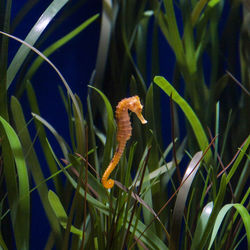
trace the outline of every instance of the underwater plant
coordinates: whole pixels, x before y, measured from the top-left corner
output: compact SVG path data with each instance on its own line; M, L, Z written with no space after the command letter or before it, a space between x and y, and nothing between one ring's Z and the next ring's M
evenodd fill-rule
M249 93L249 47L248 6L245 1L203 0L186 1L158 0L127 1L103 0L101 7L94 1L80 0L26 1L17 15L12 14L20 1L5 0L0 3L0 220L0 248L5 249L202 249L250 249L249 180L249 146L250 142L248 113ZM119 171L112 171L119 161ZM95 43L94 52L89 48ZM109 178L111 171L115 181ZM117 103L115 118L113 111ZM129 111L136 114L130 116ZM23 24L29 19L28 25Z

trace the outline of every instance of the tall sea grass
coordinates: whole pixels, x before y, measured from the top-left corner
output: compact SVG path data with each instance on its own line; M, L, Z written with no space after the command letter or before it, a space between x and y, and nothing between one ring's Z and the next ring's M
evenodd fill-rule
M82 21L74 29L55 41L42 51L44 40L62 27L51 21L57 18L67 23L79 6L84 6L88 1L67 1L57 0L51 1L28 33L21 40L14 32L23 18L38 5L40 1L28 1L14 20L11 17L14 1L7 0L0 3L0 178L0 248L5 249L32 249L31 238L41 234L39 227L33 232L31 215L37 207L31 206L34 193L38 193L45 214L38 223L43 224L45 219L49 222L50 230L47 241L38 241L35 249L238 249L250 247L249 187L247 183L249 176L249 75L249 7L246 2L210 0L190 1L154 0L102 1L102 13L91 13L90 17L82 17ZM100 22L96 63L88 83L88 94L82 99L78 90L72 92L71 79L64 78L64 72L51 57L58 49L62 50L90 26ZM149 122L144 126L131 114L133 133L117 168L111 173L116 185L110 191L103 187L100 180L117 147L116 136L115 107L121 99L135 94L140 96L144 107L143 114ZM56 74L60 82L58 90L62 100L60 110L66 110L66 120L59 117L59 123L68 123L68 137L58 131L57 127L43 117L42 105L39 101L39 92L35 87L34 76L38 75L42 64L49 64L48 71ZM11 45L15 42L20 46L12 60L8 61ZM21 102L26 97L29 104L29 117ZM175 65L168 65L170 59ZM86 39L96 39L86 35ZM168 67L174 69L169 74Z

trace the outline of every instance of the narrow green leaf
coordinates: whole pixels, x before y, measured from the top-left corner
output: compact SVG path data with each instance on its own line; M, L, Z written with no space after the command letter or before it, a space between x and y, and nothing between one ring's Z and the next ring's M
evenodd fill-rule
M58 49L70 41L76 36L79 34L87 27L96 20L99 16L99 14L96 14L85 21L80 25L72 31L58 40L43 51L43 54L48 57ZM44 61L43 58L39 57L33 62L33 63L30 67L25 77L31 79L32 77L43 62Z
M25 160L23 155L22 148L20 141L13 128L9 124L9 123L0 116L0 121L3 128L5 132L5 134L10 146L15 160L18 180L19 197L17 205L17 213L14 219L13 224L17 247L19 249L29 249L29 242L30 220L30 204L29 185L29 181L27 169Z
M209 0L199 0L196 4L192 12L191 19L193 27L194 26L195 26L196 23L201 14L203 9Z
M203 209L197 224L193 239L192 240L191 250L196 250L199 243L200 243L201 237L202 236L207 225L208 220L212 212L213 208L213 202L209 202Z
M67 222L67 215L64 208L61 203L59 197L51 190L49 190L48 193L48 199L52 208L55 213L57 218L61 221Z
M136 43L135 42L136 49L137 61L138 67L142 75L146 82L147 76L147 62L148 40L144 38L147 37L149 21L153 14L153 11L152 11L145 12L145 13L137 26Z
M1 232L0 233L0 248L3 250L8 250L8 249L3 239Z
M90 144L94 149L94 164L95 168L97 171L97 173L100 173L100 169L99 162L97 154L97 148L95 134L94 122L93 119L92 108L90 100L90 96L88 95L87 99L88 115L89 133L90 134L89 139Z
M23 4L22 5L20 10L13 19L11 25L11 30L14 31L15 31L16 27L21 23L23 19L32 8L36 6L35 5L40 1L38 0L28 0Z
M113 143L113 139L115 132L115 125L112 107L108 99L107 98L101 91L94 87L90 86L88 86L98 92L104 101L107 112L107 127L106 140L103 157L103 165L105 168L108 164L110 160L111 151Z
M112 12L114 9L114 7L111 0L105 0L104 2L103 0L103 5L101 17L100 37L98 47L96 65L95 70L96 68L96 85L94 85L98 88L101 88L101 86L105 70L109 48L111 35L112 33L112 26L113 18L116 16Z
M6 91L7 79L7 75L8 55L8 40L10 40L6 37L1 37L0 40L0 115L5 119L8 121L9 117L8 116L8 104L7 100L8 96ZM11 9L12 1L10 0L6 0L8 1L1 1L0 4L0 30L2 30L6 32L9 32L10 21L11 15Z
M50 171L50 174L53 175L57 170L57 165L48 148L46 139L47 137L45 129L43 125L39 120L38 122L35 118L35 125L38 135L39 141L41 145L44 156L45 159ZM28 99L29 100L29 104L33 113L40 114L40 111L38 105L36 96L33 88L32 87L31 82L30 84L29 80L26 86ZM60 193L61 187L61 181L60 176L57 176L57 177L53 179L54 184L57 192Z
M154 234L151 230L147 230L142 236L141 239L145 244L149 245L153 249L168 249L163 242L159 239L157 235ZM113 214L112 209L110 212L110 208L91 196L90 194L86 193L86 197L87 201L91 204L102 213L108 216L108 215ZM135 225L137 225L135 233L138 238L145 229L147 227L141 222L134 218L132 222L132 226L130 229L131 233L134 229ZM77 184L75 180L65 171L64 172L65 174L68 179L74 188L76 188ZM64 219L61 221L65 221L65 212L64 210L63 212L62 207L58 209L60 210L60 214ZM79 192L83 197L85 196L85 192L83 188L80 188ZM128 221L130 217L130 212L127 219L127 222L125 226L128 227ZM57 204L55 207L59 206L60 207L61 206ZM60 163L57 159L57 163L60 164ZM52 193L52 198L54 197ZM54 157L56 157L55 154Z
M210 250L217 234L221 224L225 216L229 210L233 207L238 211L241 216L243 222L246 230L248 243L248 249L250 249L250 216L248 211L242 204L238 204L228 204L223 207L220 211L218 215L214 224L214 226L210 242L208 250L209 248Z
M58 196L51 190L49 190L48 193L48 199L51 206L62 227L65 229L67 229L66 228L68 217L62 204ZM78 229L72 225L70 231L74 234L78 235L81 239L82 235L82 231Z
M46 128L47 127L50 131L55 137L58 142L58 143L60 146L65 158L69 157L68 156L68 148L66 143L62 136L56 131L52 125L47 122L47 121L37 114L32 113L33 117L43 124Z
M75 137L77 148L77 152L81 154L81 155L85 155L85 146L86 142L85 137L85 131L82 130L82 126L83 127L85 123L83 125L82 122L84 119L83 114L83 110L81 101L79 97L75 94L75 98L78 104L79 110L80 108L81 116L81 120L77 114L77 111L74 105L73 107L74 123Z
M238 180L238 183L235 190L234 194L236 202L239 200L242 194L243 191L244 193L244 187L245 189L247 182L248 184L250 174L249 169L250 164L250 160L248 159L247 159L241 172L240 177Z
M180 239L179 239L181 231L182 218L183 218L186 201L192 184L195 176L199 168L202 155L202 151L196 153L189 164L187 168L184 176L182 180L184 183L181 187L177 195L177 197L174 208L173 215L173 221L171 229L170 249L179 249L179 245Z
M77 183L66 170L69 167L73 165L71 164L65 167L64 168L56 156L48 141L48 147L50 151L61 170L56 173L57 174L62 171L64 171L63 172L73 187L75 188L77 187ZM109 213L109 208L108 208L103 204L99 201L91 196L91 195L87 193L87 198L86 196L87 201L95 207L97 207L102 213L107 214ZM103 198L105 189L100 182L97 183L99 184L92 188L96 188L97 192L99 192L98 185L103 191L99 193ZM84 198L85 194L85 190L82 188L81 187L79 192ZM90 176L90 180L92 179Z
M26 160L28 166L31 171L31 173L36 185L39 185L38 188L39 195L41 200L47 216L54 232L58 237L60 232L59 225L55 219L54 215L48 203L47 196L48 191L46 183L40 185L44 180L44 176L38 159L34 149L32 143L21 106L19 102L16 98L12 96L11 101L11 106L12 116L14 120L16 129L19 135L20 140L22 144L23 150Z
M163 0L166 11L165 18L168 25L168 27L169 35L168 40L175 53L176 58L178 62L181 66L185 64L184 50L178 27L173 4L173 0Z
M234 174L240 164L240 163L248 148L250 143L250 135L249 135L244 143L244 144L240 152L231 169L227 176L227 184L230 181Z
M211 234L212 229L214 225L216 218L220 210L223 203L226 189L226 175L224 174L223 173L222 177L218 194L215 200L215 202L214 207L207 223L207 225L205 229L198 246L196 249L203 249L205 245L206 245Z
M131 234L134 230L135 225L136 226L135 235L136 237L134 238L139 238L137 237L141 236L140 240L144 243L150 248L148 249L163 250L161 249L168 250L168 248L162 240L155 234L149 229L148 229L145 231L146 226L139 220L135 217L132 222L132 227L130 227L130 230ZM143 235L140 234L144 231ZM127 226L128 222L126 225Z
M204 152L205 150L208 146L209 145L207 137L201 124L198 118L188 103L179 94L174 88L165 78L160 76L156 76L155 78L154 76L154 81L169 97L172 93L172 98L180 107L184 113L190 124L192 128L196 138L201 150ZM210 163L209 162L212 158L212 152L210 148L204 158L206 163Z
M69 0L54 0L48 7L40 17L27 36L25 40L27 43L33 46L38 39L54 17L65 5ZM10 88L9 87L16 75L23 63L29 52L30 52L30 48L29 48L23 44L19 49L12 61L8 69L7 74L7 88Z
M5 32L0 31L0 33L17 41L28 47L28 48L32 50L45 60L55 71L60 78L68 92L72 100L74 106L77 112L78 119L80 120L82 125L81 130L82 130L82 134L84 133L83 120L82 115L81 117L81 112L76 99L72 91L69 86L69 85L58 68L42 53L34 47L28 43L16 37Z

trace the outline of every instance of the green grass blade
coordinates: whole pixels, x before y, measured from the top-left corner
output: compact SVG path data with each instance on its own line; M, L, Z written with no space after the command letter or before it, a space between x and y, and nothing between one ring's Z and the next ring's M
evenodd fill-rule
M168 34L169 32L168 40L175 53L176 58L178 62L180 65L184 65L185 63L184 49L182 43L181 37L180 36L176 18L173 4L173 0L164 0L164 4L166 11L165 18L168 25Z
M161 130L161 128L159 124L161 120L161 118L155 111L158 107L155 106L155 101L157 97L155 97L155 85L151 84L148 89L146 97L145 106L145 116L148 121L147 125L146 134L147 138L147 142L148 144L149 142L152 147L149 158L149 164L150 171L154 170L158 168L156 161L158 164L159 160L159 149L157 149L161 147L161 137L159 133ZM153 132L154 140L152 140L152 139L152 134ZM152 169L152 166L154 166L154 169Z
M21 23L23 19L29 12L40 0L29 0L25 2L22 6L20 10L13 19L11 25L11 31L15 31L16 27Z
M156 76L155 78L154 76L154 81L169 97L172 93L172 99L177 103L184 113L190 124L192 128L200 148L204 153L205 150L209 144L207 137L201 124L198 118L188 103L179 94L174 88L165 78L160 76ZM205 162L208 163L212 158L212 152L210 148L204 158Z
M48 142L48 147L50 151L54 158L61 170L57 172L57 174L63 172L73 187L75 188L77 187L77 183L66 170L69 166L72 166L72 163L65 167L64 168L56 156L51 147L49 143ZM86 196L87 201L91 203L94 207L96 207L103 213L108 215L109 211L109 208L108 208L103 204L99 201L91 196L91 195L87 193ZM96 184L93 188L103 197L104 197L105 188L103 187L101 183L96 180ZM83 188L80 188L79 194L80 193L83 197L85 196L85 192ZM94 181L92 177L88 177L90 181ZM102 189L102 191L98 190L101 189Z
M238 202L239 198L240 200L241 195L244 190L246 183L248 183L250 174L249 170L250 160L248 159L247 159L243 168L241 172L240 178L238 179L238 183L236 187L234 195L235 195L235 201Z
M46 132L44 127L40 122L35 119L35 125L38 135L39 141L41 145L45 158L47 164L49 168L50 172L51 175L57 171L57 166L55 161L51 154L49 149L48 148L46 138L47 137ZM29 104L33 113L40 114L40 111L38 105L36 96L33 88L30 82L28 82L27 87L26 85L28 100L29 100ZM61 180L59 176L53 179L53 180L56 190L57 193L60 193L61 187Z
M213 202L209 202L203 209L197 224L193 239L192 240L191 250L193 250L197 249L198 244L200 243L201 237L202 236L207 225L207 223L213 209Z
M230 171L227 176L227 184L230 181L234 174L240 164L240 163L248 148L250 143L250 135L249 135L244 143L244 144L239 154Z
M224 174L223 173L222 177L218 194L216 197L214 207L210 216L206 227L202 236L199 244L197 248L195 249L203 249L204 247L207 243L209 238L210 238L211 232L215 222L217 216L220 210L223 203L224 198L226 189L226 175Z
M30 204L29 185L29 181L27 169L25 160L23 155L22 148L21 144L17 135L12 127L0 116L0 121L3 128L13 154L15 160L18 182L19 195L17 206L17 212L13 222L16 244L18 249L28 249L29 247L30 220ZM14 178L14 176L11 177Z
M57 141L60 146L61 149L63 153L65 158L69 157L68 156L68 148L66 143L62 136L59 134L58 133L51 124L50 125L47 121L37 114L32 113L33 117L43 124L43 125L49 129L52 134L53 134Z
M97 152L97 147L96 142L95 131L93 117L92 108L90 100L90 96L88 94L87 101L88 115L89 133L89 141L90 147L94 148L94 154L93 158L94 166L98 174L99 172L100 174L100 169L98 157Z
M25 40L27 43L33 46L35 43L39 38L45 29L57 14L65 5L68 1L69 0L54 0L48 7L40 17L27 36ZM21 46L12 61L8 69L7 74L7 87L8 89L10 85L18 72L24 61L31 49L24 45L21 45Z
M49 190L48 195L48 200L55 214L61 225L65 230L66 228L68 217L66 213L62 204L61 203L59 198L53 191ZM82 236L82 231L78 229L72 225L71 224L70 232L77 235L81 238Z
M136 48L137 61L138 67L142 75L146 82L147 76L147 57L148 43L147 45L148 40L144 38L147 37L148 31L148 27L150 19L153 15L153 11L145 11L143 16L138 24L137 32L136 36L136 40L135 44Z
M103 157L103 165L104 167L108 166L110 160L111 154L111 150L113 146L113 139L115 132L115 127L113 111L112 107L108 99L107 98L101 91L94 87L90 86L88 87L90 87L97 91L98 93L102 98L105 104L105 105L107 112L107 127L106 140Z
M99 16L99 14L96 14L85 21L80 25L72 31L51 45L46 49L43 52L44 55L48 57L58 49L67 43L79 34L87 27L96 20ZM27 78L31 79L32 77L43 62L44 61L43 58L39 57L33 62L27 73L25 78Z
M135 238L138 238L140 235L140 240L144 242L149 248L150 249L155 249L160 250L164 249L168 250L168 248L160 238L149 229L148 229L145 231L146 226L139 220L136 220L136 217L135 217L132 222L132 227L130 227L130 232L132 233L136 224L137 224L137 226L135 232ZM140 234L144 231L143 235Z
M73 111L74 121L73 125L74 125L75 134L76 146L77 152L83 155L85 155L85 145L86 147L85 131L82 130L82 127L84 127L85 121L83 125L82 122L83 121L84 121L82 104L80 98L76 95L75 94L75 98L78 104L79 109L81 113L81 117L78 116L77 113L75 106L73 106Z
M195 176L199 168L200 164L200 160L202 156L202 152L201 151L196 153L189 164L187 168L184 176L182 180L184 183L179 190L176 200L173 213L173 221L171 229L170 249L179 249L180 236L181 230L182 219L184 215L184 211L187 198L192 184Z
M21 43L26 46L32 50L45 60L54 70L60 78L62 82L67 90L72 100L74 106L77 112L78 119L80 120L82 125L81 130L82 130L82 134L84 134L83 120L81 114L81 112L76 99L72 91L69 86L69 85L58 68L42 53L34 47L28 43L16 37L5 32L0 31L0 34L2 34L15 40Z
M218 215L214 224L214 226L212 234L210 241L209 248L207 249L211 249L213 243L217 234L221 224L225 216L229 210L233 207L234 207L241 216L243 222L246 230L248 243L248 249L250 249L250 216L247 209L241 204L227 204L221 209Z
M7 96L8 96L6 92L7 76L8 55L8 38L6 37L1 37L0 40L0 115L5 119L8 121L8 111ZM9 32L10 21L11 13L11 7L12 1L10 0L6 0L8 1L1 1L0 4L0 29Z
M45 211L54 233L58 236L60 235L59 225L56 220L50 206L49 206L47 197L48 189L46 183L40 185L44 180L44 176L38 159L35 151L33 147L33 143L31 140L29 132L27 127L22 109L20 103L15 97L11 97L11 105L12 115L15 125L17 131L21 142L26 160L28 166L31 171L32 176L35 182L36 186L39 185L38 190L39 195L43 205Z
M0 234L0 248L3 250L8 250L8 249L4 241L1 233Z
M101 88L102 84L102 82L105 70L107 61L110 42L110 40L112 32L112 26L113 18L116 16L112 12L114 9L114 7L111 0L105 0L104 2L103 0L103 5L101 18L100 37L97 54L96 66L95 68L96 70L95 85L97 88Z

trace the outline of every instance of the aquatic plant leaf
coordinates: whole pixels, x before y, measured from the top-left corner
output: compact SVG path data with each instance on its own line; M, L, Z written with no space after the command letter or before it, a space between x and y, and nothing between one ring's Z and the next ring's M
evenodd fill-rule
M90 136L89 135L89 140L90 144L94 149L94 165L97 172L98 173L100 173L99 158L98 160L96 141L95 134L96 130L94 126L93 116L91 103L90 101L90 97L88 94L87 98L87 102L88 116L88 122L89 126L88 128Z
M228 211L233 207L234 207L241 216L242 220L244 224L247 235L248 245L248 250L250 247L250 216L248 211L242 204L238 204L238 203L236 204L228 204L223 207L222 208L217 216L216 220L214 224L213 231L211 236L210 243L208 249L211 249L213 243L220 227L223 220Z
M82 122L83 120L84 122L83 109L82 104L80 99L77 94L75 94L75 98L78 104L78 107L81 113L81 116L79 117L76 109L74 105L73 108L73 113L74 121L73 125L74 125L75 138L77 149L76 147L76 152L81 153L79 154L85 155L86 140L85 139L85 133L83 133L82 127L86 126L85 125L85 121L83 125Z
M69 85L58 68L42 53L37 49L31 45L21 39L18 38L5 32L0 31L0 34L2 34L15 40L21 43L26 46L32 50L45 60L55 71L61 80L68 92L70 96L74 106L76 110L77 115L79 120L81 121L80 124L82 124L81 129L81 133L84 134L84 124L80 109L77 101Z
M191 19L193 27L197 22L200 16L202 15L204 8L212 8L220 2L220 0L198 0L192 12ZM206 14L205 12L204 14Z
M17 135L14 130L7 121L0 116L0 122L4 131L10 147L15 161L16 167L16 172L12 177L14 185L18 185L18 200L16 200L16 207L12 208L16 213L12 216L12 220L16 243L18 249L29 249L29 242L30 220L30 202L29 185L29 181L27 168L26 163L24 158L21 144L19 139ZM6 169L3 171L13 171L14 169L10 170ZM15 178L16 173L18 181Z
M5 243L1 233L0 234L0 247L4 250L8 250L8 249Z
M96 64L95 71L96 69L96 74L95 79L96 85L94 85L98 88L101 88L101 85L106 66L108 53L110 41L112 30L112 24L113 20L112 19L116 16L112 12L114 9L114 7L111 0L103 0L103 5L101 17L100 40L99 40Z
M96 14L85 21L80 25L72 31L58 40L43 51L43 54L48 57L57 50L61 47L63 46L70 41L79 34L87 27L96 20L99 16L99 14ZM31 79L34 74L35 74L37 70L43 62L44 61L43 58L39 57L38 57L29 68L29 69L25 77Z
M1 37L0 42L1 46L0 47L0 114L7 122L9 119L7 98L5 98L9 95L6 93L7 77L8 57L8 46L9 42L7 37ZM0 29L5 30L3 31L9 32L11 15L11 11L12 1L10 0L6 0L8 1L1 1L0 4Z
M58 196L51 190L49 190L48 193L48 198L50 205L52 208L61 225L64 229L66 229L68 217L60 200ZM77 235L81 238L82 238L82 232L81 230L76 228L75 226L71 225L70 230L70 232Z
M75 189L77 187L77 183L66 170L68 168L72 166L72 163L68 164L66 167L62 166L62 165L58 159L49 143L48 141L48 147L56 162L60 168L61 170L54 174L57 174L63 172L68 180ZM107 215L108 215L109 211L109 208L108 208L102 203L96 199L91 196L90 194L86 193L86 197L87 201L95 207L96 207L103 213ZM94 187L99 194L99 191L102 198L104 198L106 197L106 193L104 196L104 192L105 190L101 183L96 180L96 184ZM79 192L82 197L85 197L85 190L82 188L80 188ZM91 181L92 177L88 176L90 181ZM101 190L100 192L99 187L103 190L102 192Z
M56 131L52 125L47 122L47 121L37 114L32 113L33 117L39 121L46 127L50 130L50 132L54 135L60 146L65 158L69 157L68 156L68 148L66 143L62 136Z
M122 42L125 48L126 56L123 60L122 65L124 65L122 68L121 72L121 76L125 78L128 74L127 69L127 63L128 65L127 59L131 63L135 77L137 81L138 92L137 90L137 92L140 96L142 98L145 96L146 92L146 87L145 80L142 76L137 64L132 54L132 46L135 42L136 37L135 35L137 31L138 25L137 23L132 23L134 20L131 22L127 22L129 21L125 19L129 13L133 12L133 9L131 8L134 3L129 4L124 2L121 10L122 12L121 16L122 15L123 17L121 23ZM143 5L145 5L145 1L141 1L140 3L140 7L138 9L138 13L134 14L138 19L144 17L141 15L139 16L140 11L143 11ZM126 91L122 85L121 88ZM131 12L128 11L130 10Z
M149 248L150 249L155 249L160 250L164 249L168 250L168 248L160 238L149 229L148 228L145 232L146 226L141 221L136 218L134 218L132 222L132 227L130 227L130 230L131 234L134 230L135 225L136 226L135 235L136 238L140 237L140 240L144 242ZM127 225L129 223L126 223L126 227ZM143 234L141 233L144 232Z
M148 27L150 19L153 19L151 18L153 15L153 11L146 11L148 12L144 12L144 14L137 26L136 38L135 47L136 45L137 64L139 69L142 75L146 82L147 76L147 54L148 46L147 41L148 43L148 40L144 38L147 37L148 31Z
M172 99L178 104L184 113L190 124L192 128L196 138L201 150L204 151L208 146L209 145L207 137L201 124L198 118L190 106L186 101L186 100L179 95L179 94L169 82L163 77L159 76L154 76L154 81L168 96L172 95ZM207 164L212 157L212 152L210 148L204 158Z
M106 141L103 156L103 165L104 167L108 166L110 159L111 155L111 151L113 143L113 140L115 132L115 125L113 111L112 107L109 101L105 95L98 89L92 86L88 86L91 88L98 92L98 93L102 98L105 104L105 105L107 112L107 128Z
M193 250L197 249L197 247L201 239L202 234L203 234L207 224L209 218L213 209L213 202L209 202L203 209L197 224L193 239L192 240L191 250Z
M170 236L171 234L170 243L170 249L179 249L180 236L182 220L184 214L184 210L189 191L193 182L195 176L198 170L200 165L200 161L202 157L202 151L196 153L189 164L187 168L184 176L182 180L183 185L181 187L178 192L174 208L173 215L173 219Z
M226 176L227 175L223 174L221 180L219 190L215 200L214 207L211 214L209 218L205 229L203 233L200 241L196 249L203 249L206 244L207 244L208 240L210 237L212 229L213 229L216 218L220 210L223 203L226 189L227 184L226 181Z
M39 187L37 187L40 198L45 211L54 233L58 236L60 235L59 225L55 219L51 208L48 203L47 197L48 189L46 184L44 181L44 176L40 164L33 146L27 126L21 106L17 98L13 96L11 98L11 107L12 115L15 125L17 131L21 142L26 161L28 166L30 170L35 183Z
M58 12L62 9L69 0L54 0L48 7L40 17L29 33L25 39L26 40L24 41L33 46L38 39L49 24L53 19ZM7 90L9 87L19 70L27 56L30 51L30 48L29 48L23 44L19 49L17 52L10 65L7 72Z
M183 45L180 35L177 23L177 21L172 0L171 1L167 0L164 0L163 2L166 10L166 14L162 17L164 18L168 28L168 35L167 39L169 43L173 49L178 63L182 66L185 64L185 57Z
M11 25L11 34L14 30L15 31L16 28L23 19L32 9L40 0L27 0L22 6L20 10L13 19Z
M50 152L48 148L46 139L47 137L46 133L45 128L41 122L35 119L34 118L34 122L38 136L39 142L41 145L43 153L45 157L46 162L49 168L50 174L52 174L56 172L58 168L57 167L56 163ZM31 112L40 115L40 112L36 96L34 90L29 80L26 85L27 95L29 103L30 109L31 107ZM55 185L56 191L56 192L60 192L61 181L60 176L56 176L53 180L53 184Z
M227 184L230 181L238 167L239 167L240 163L248 148L250 143L250 134L245 141L243 146L239 154L227 176Z
M150 230L148 230L141 236L141 234L145 230L146 226L137 218L133 218L132 225L132 227L130 227L130 231L135 233L136 237L140 236L142 241L153 249L168 249L165 245L163 241L161 241L159 237L156 235ZM110 211L110 208L98 200L93 197L88 193L86 193L86 200L98 210L105 215L109 216L111 212L112 215L114 211ZM66 172L68 171L63 171L67 178L70 182L75 189L77 186L77 182ZM131 215L131 212L129 212L128 216L129 217L125 218L126 223L125 226L127 229L128 225L129 219ZM85 197L85 192L83 188L80 188L79 192L82 197ZM59 161L56 157L53 151L52 152L53 156L55 157L56 161L59 165L61 165ZM63 211L61 211L61 215L65 215ZM100 185L105 191L104 186L103 188L100 182ZM60 169L66 169L61 166ZM106 196L102 196L103 199ZM50 149L52 150L51 146ZM112 199L115 200L115 198ZM106 202L106 200L103 201Z

